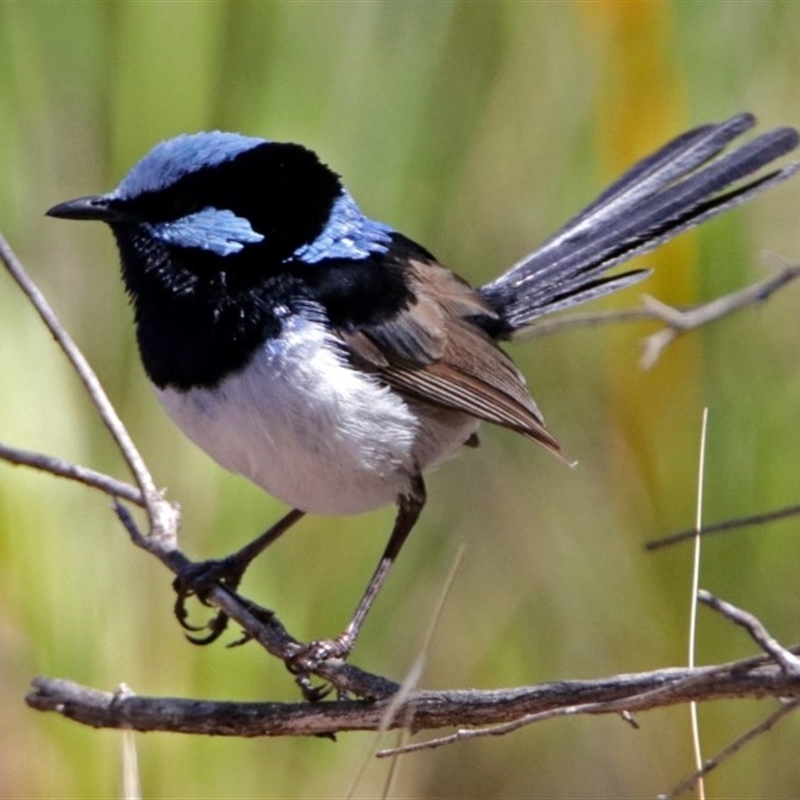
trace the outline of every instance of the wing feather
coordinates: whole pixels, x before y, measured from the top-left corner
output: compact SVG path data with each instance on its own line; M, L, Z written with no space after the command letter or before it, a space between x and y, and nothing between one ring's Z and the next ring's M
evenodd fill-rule
M399 391L418 399L512 429L538 442L555 454L560 454L560 446L546 427L541 414L526 387L524 378L512 361L480 324L481 319L492 320L495 314L479 294L449 270L435 263L415 261L409 267L408 278L415 300L387 322L363 327L356 331L338 331L352 358Z

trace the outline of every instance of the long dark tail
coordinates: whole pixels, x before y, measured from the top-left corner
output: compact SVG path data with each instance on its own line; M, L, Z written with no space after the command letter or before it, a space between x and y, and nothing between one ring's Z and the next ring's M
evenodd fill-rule
M732 185L793 150L800 140L797 131L789 127L775 129L716 159L726 146L756 123L751 114L741 114L721 123L701 126L684 133L630 169L591 204L535 250L494 281L478 290L503 319L506 337L527 326L541 316L582 303L633 284L650 274L644 269L608 277L603 273L621 262L650 251L675 236L743 202L799 171L798 161L737 187Z

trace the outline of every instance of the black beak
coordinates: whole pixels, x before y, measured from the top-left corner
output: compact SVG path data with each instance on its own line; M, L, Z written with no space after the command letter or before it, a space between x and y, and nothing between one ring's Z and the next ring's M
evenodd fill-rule
M121 221L130 218L125 213L114 209L108 196L104 195L82 197L61 203L51 208L46 212L47 216L66 219L79 220L96 220L108 222Z

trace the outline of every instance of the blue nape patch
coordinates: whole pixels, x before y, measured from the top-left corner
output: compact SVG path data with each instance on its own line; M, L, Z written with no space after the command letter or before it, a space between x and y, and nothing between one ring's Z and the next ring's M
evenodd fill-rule
M332 258L359 260L376 253L387 253L391 240L391 234L393 230L389 225L369 219L361 211L350 194L344 190L333 205L329 219L323 231L314 241L295 250L291 257L310 264Z
M159 143L132 168L110 196L114 199L127 200L144 193L161 191L192 172L215 166L235 158L240 154L265 143L263 139L218 131L181 135Z
M239 252L248 244L258 243L264 240L264 236L254 230L247 219L236 215L229 209L222 210L211 207L207 207L200 211L169 222L153 223L144 224L145 229L155 238L169 244L185 248L197 248L210 251L220 256L226 256Z

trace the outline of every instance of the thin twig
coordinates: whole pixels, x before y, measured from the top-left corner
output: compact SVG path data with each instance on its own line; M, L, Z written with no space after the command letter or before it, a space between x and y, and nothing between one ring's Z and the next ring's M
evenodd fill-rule
M673 800L683 794L693 790L697 781L734 755L747 744L759 736L767 732L779 721L800 705L800 697L783 701L780 707L762 722L747 731L713 757L705 761L702 767L683 781L668 793L658 796L658 800Z
M113 497L126 500L140 506L144 506L144 499L140 489L130 484L118 480L97 471L48 455L12 447L0 442L0 459L15 465L26 466L46 472L52 475L76 481L100 490Z
M645 307L649 309L655 319L661 320L667 327L649 336L644 342L644 350L641 361L643 368L648 369L654 365L665 348L685 332L708 324L752 304L765 301L776 291L800 276L800 265L789 265L774 275L729 294L688 310L678 310L650 297L645 297Z
M546 317L515 336L514 341L527 341L531 339L539 338L587 328L601 327L623 323L647 322L660 319L644 304L637 307L621 309L595 311L573 312L559 316Z
M159 519L155 505L161 496L141 456L107 396L95 373L82 353L65 329L44 296L29 276L4 237L0 233L0 258L17 284L33 305L42 320L72 365L86 389L102 420L111 434L141 490L152 525Z
M647 296L643 297L643 305L637 308L608 311L577 313L545 320L525 331L520 338L527 339L583 328L630 322L656 321L664 323L666 327L644 339L641 363L646 370L653 366L665 348L686 331L708 324L752 304L765 301L776 291L800 276L800 265L787 265L779 272L742 289L706 303L684 308L675 308Z
M761 621L755 615L716 597L706 590L698 590L698 600L736 624L744 628L769 656L773 658L785 675L796 677L800 676L800 659L789 649L780 644L767 630ZM789 700L781 697L782 705L766 719L743 734L722 750L715 756L699 765L696 771L668 793L659 796L659 800L671 800L695 788L709 772L731 757L748 743L769 730L782 718L796 708L800 703L800 697Z
M781 644L769 633L761 621L753 614L737 607L730 603L716 597L706 590L698 590L698 597L699 601L745 629L762 649L773 658L787 674L800 676L800 659Z
M736 518L705 526L698 532L695 528L685 530L660 538L648 541L644 546L646 550L653 551L691 539L697 535L704 536L752 526L758 526L793 516L800 516L800 503L772 511L749 516Z

